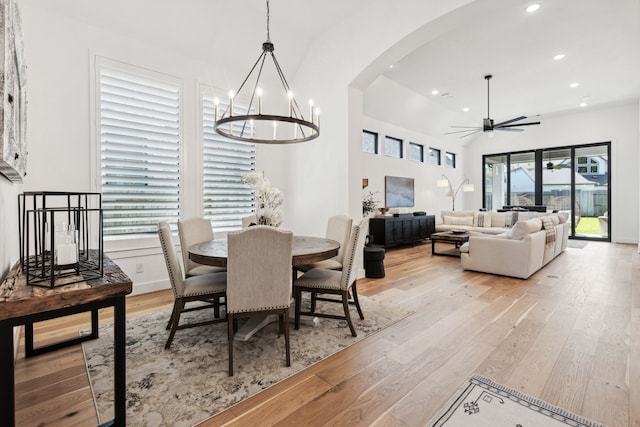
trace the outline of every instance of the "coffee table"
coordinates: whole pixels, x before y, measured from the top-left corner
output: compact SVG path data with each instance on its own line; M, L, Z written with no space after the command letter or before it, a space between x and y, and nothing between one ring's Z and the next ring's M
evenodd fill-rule
M430 236L432 244L432 255L439 255L460 257L460 246L469 240L470 233L466 232L458 232L448 231L446 232L442 232L434 233ZM441 243L452 244L455 246L447 251L441 252L436 252L436 243Z

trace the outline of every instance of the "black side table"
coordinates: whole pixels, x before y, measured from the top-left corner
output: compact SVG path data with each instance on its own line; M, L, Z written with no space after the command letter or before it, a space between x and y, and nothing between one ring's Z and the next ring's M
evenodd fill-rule
M365 276L368 278L381 278L385 277L384 263L383 261L385 257L385 249L381 247L373 247L369 246L364 248L364 260Z

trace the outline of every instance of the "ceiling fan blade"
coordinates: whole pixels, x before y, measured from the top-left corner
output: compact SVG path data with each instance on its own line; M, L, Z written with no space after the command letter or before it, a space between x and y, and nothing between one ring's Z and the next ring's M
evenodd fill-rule
M503 127L499 128L494 128L494 130L499 131L513 131L520 132L524 131L524 129L520 129L513 127Z
M451 126L451 128L461 128L476 129L480 129L480 126Z
M525 116L522 116L515 118L499 123L494 125L494 127L512 123L517 121L522 120L528 118Z
M480 132L480 129L476 130L470 132L465 135L463 135L459 137L460 139L470 136L479 132Z
M501 128L517 127L521 126L538 125L540 124L539 120L538 122L534 122L522 123L517 124L505 125L499 126L500 129ZM494 126L494 128L498 128L499 127L498 126Z
M454 131L444 133L444 135L451 134L469 132L475 132L480 130L480 128L469 128L471 129L467 129Z

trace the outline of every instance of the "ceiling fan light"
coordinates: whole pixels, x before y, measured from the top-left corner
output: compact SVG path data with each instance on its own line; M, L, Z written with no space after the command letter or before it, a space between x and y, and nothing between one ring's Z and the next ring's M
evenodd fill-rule
M571 88L575 88L579 86L579 83L578 82L574 82L570 84L569 87Z

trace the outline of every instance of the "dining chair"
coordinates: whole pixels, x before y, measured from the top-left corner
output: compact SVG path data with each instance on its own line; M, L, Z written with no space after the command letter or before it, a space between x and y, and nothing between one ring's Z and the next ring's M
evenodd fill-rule
M238 318L274 314L279 315L280 331L285 333L286 366L290 366L289 324L289 310L291 302L291 274L293 234L289 231L282 231L270 226L254 226L244 230L229 233L227 237L228 243L228 268L227 305L229 366L229 376L233 376L233 353L235 326Z
M336 241L340 243L340 247L337 255L329 259L310 264L301 265L296 267L297 270L304 272L308 271L314 268L321 268L333 270L342 270L344 258L344 249L350 236L352 225L352 219L344 215L335 215L328 219L325 237Z
M178 221L178 229L184 268L186 277L222 272L226 271L226 268L203 265L190 260L188 250L189 246L199 243L214 240L214 233L212 229L210 220L199 217L196 217Z
M158 224L158 233L174 297L174 304L171 316L166 328L171 330L164 349L169 349L176 331L193 327L225 322L225 318L220 318L217 303L220 298L224 298L227 285L227 273L223 272L194 276L185 279L182 273L179 260L173 243L169 224L163 221ZM179 322L182 313L214 307L214 319L204 321L181 324ZM186 308L186 304L195 301L208 303Z
M243 229L248 228L251 224L255 224L256 226L258 223L257 215L253 214L242 218L242 227Z
M368 217L351 227L350 237L345 248L344 263L341 271L318 268L314 268L305 273L294 282L295 316L294 328L298 329L301 315L343 320L347 321L352 336L357 336L349 311L349 298L351 294L360 318L364 318L358 299L356 281L359 267L362 263L365 238L368 232ZM316 312L315 300L343 303L344 316ZM302 292L311 292L312 301L310 310L303 312L301 308ZM332 294L340 296L340 300L325 298L315 297L316 294Z

